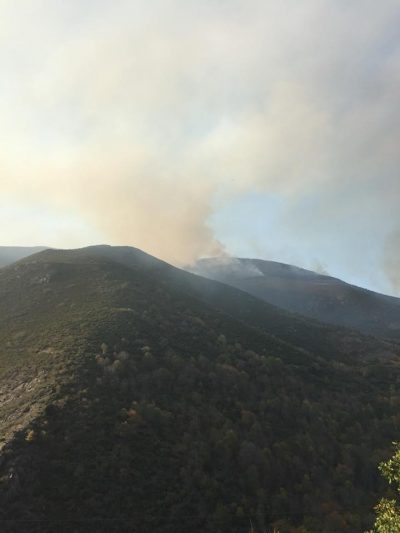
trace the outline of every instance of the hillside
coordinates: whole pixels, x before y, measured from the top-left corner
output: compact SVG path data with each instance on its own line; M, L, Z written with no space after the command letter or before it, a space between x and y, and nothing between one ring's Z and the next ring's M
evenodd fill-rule
M391 453L391 442L399 437L400 373L398 346L340 328L332 328L282 311L234 288L184 272L132 248L97 247L70 251L47 250L0 270L0 434L3 440L0 461L0 508L1 532L156 532L166 533L250 531L250 519L256 533L276 527L282 532L361 532L372 523L371 509L383 489L376 465Z
M45 249L44 247L15 247L17 246L10 247L4 246L0 246L0 268L6 266L10 264L33 254L41 251Z
M281 308L331 324L356 329L366 334L376 335L394 339L400 339L400 299L376 293L344 282L332 277L278 262L242 258L220 259L202 259L187 270L214 280L218 280L240 289Z

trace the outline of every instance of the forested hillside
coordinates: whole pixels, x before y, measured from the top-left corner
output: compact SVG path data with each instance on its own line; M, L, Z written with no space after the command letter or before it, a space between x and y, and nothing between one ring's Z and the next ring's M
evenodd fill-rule
M391 443L400 432L400 359L398 346L340 328L332 328L284 312L231 287L182 272L135 249L99 247L75 251L45 251L0 270L0 434L3 440L0 461L0 508L1 532L104 532L217 533L278 531L283 532L363 532L373 521L372 507L385 490L376 465L391 454Z

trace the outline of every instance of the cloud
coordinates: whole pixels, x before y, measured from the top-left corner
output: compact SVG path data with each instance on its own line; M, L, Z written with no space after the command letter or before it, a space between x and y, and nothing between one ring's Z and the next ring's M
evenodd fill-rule
M392 230L400 227L400 216L397 206L400 190L399 116L395 113L400 86L400 42L398 34L400 11L397 0L356 2L336 0L283 1L237 0L232 2L208 0L103 1L6 0L0 1L0 57L3 67L0 88L0 156L2 197L18 202L39 202L51 208L76 213L104 235L106 241L135 245L180 265L201 256L217 254L225 250L207 222L217 205L252 190L282 195L288 207L285 223L296 239L300 230L305 243L317 228L330 234L343 222L350 232L354 217L360 230L383 243ZM310 195L315 199L314 221L310 224L310 211L299 209Z

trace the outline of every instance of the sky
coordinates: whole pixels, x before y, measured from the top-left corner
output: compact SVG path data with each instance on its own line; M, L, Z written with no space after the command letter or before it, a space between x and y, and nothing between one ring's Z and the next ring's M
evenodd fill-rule
M204 0L0 0L0 244L75 247L99 243L132 245L180 266L202 257L221 255L246 256L282 261L324 272L377 291L400 296L400 0Z

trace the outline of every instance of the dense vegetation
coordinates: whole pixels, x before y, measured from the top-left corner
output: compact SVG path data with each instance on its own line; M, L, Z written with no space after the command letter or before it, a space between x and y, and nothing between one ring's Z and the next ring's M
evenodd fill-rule
M256 531L304 532L361 532L373 524L373 506L385 489L376 466L390 455L390 444L399 435L400 425L398 384L400 369L396 346L338 329L328 328L279 311L237 290L181 272L134 250L96 248L69 252L47 251L0 271L0 357L1 431L4 442L0 458L0 508L1 532L159 532L164 533Z

